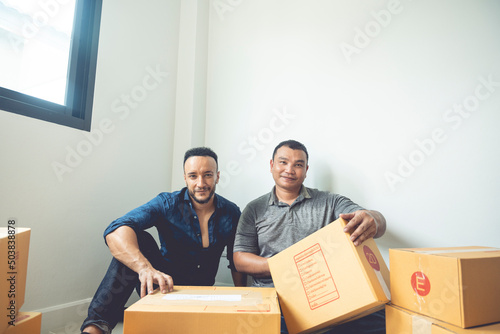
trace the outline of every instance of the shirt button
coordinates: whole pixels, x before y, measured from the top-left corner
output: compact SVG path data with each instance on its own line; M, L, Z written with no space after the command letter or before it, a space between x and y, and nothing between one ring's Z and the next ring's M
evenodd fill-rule
M197 265L198 270L201 266L202 265Z
M194 219L197 219L197 216L194 216Z

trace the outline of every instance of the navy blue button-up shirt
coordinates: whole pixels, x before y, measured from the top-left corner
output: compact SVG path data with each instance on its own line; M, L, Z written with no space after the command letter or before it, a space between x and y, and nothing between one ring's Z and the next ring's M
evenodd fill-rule
M147 203L131 211L112 222L104 232L104 237L121 226L128 226L137 231L142 231L152 227L156 227L161 245L161 252L168 265L169 270L168 274L173 277L175 284L180 285L214 285L222 251L227 245L227 257L229 261L229 268L235 270L233 262L233 251L234 237L241 210L233 203L217 194L214 195L215 210L208 222L209 240L209 247L203 248L199 221L188 194L187 187L178 191L170 193L163 192Z

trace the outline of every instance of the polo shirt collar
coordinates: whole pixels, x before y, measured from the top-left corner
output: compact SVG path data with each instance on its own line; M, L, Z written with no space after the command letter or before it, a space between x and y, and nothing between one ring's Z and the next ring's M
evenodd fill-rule
M306 199L310 199L311 197L307 189L303 184L302 186L298 196L294 203L298 203ZM280 202L275 193L275 187L277 186L274 186L271 191L268 204L269 206L274 205L279 205Z

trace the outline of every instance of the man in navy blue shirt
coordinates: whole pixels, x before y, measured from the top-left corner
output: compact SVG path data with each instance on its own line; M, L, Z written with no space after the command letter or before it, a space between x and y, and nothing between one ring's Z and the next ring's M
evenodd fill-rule
M147 203L131 211L122 217L112 222L104 232L105 239L113 257L111 264L89 307L88 317L82 325L82 333L97 334L109 334L116 324L122 317L125 304L135 288L139 289L141 298L150 293L158 286L163 294L173 290L173 285L186 285L209 286L214 284L220 258L223 251L227 245L227 255L235 286L246 286L246 276L237 272L233 263L233 245L236 228L240 215L240 210L235 204L214 193L219 177L216 154L207 147L189 149L184 156L184 178L187 186L179 191L168 193L162 193ZM153 226L157 229L160 242L160 249L151 235L144 231Z

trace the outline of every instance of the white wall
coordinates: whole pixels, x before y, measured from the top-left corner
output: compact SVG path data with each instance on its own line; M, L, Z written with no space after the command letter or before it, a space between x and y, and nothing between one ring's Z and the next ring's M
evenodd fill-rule
M88 133L5 112L0 112L0 129L2 136L0 151L2 156L0 206L2 225L11 217L17 220L19 226L32 227L26 300L23 310L43 310L44 334L60 325L69 330L82 325L74 322L72 318L84 318L85 307L75 308L78 314L50 315L71 305L78 306L92 297L111 259L102 236L104 229L111 221L162 192L170 190L174 125L180 1L116 1L106 0L103 5L93 119L91 135L95 144L87 137ZM69 158L73 171L57 176L53 169L53 162L68 166L68 149L87 154L77 161L75 157ZM103 130L102 121L107 132L100 140L98 132ZM130 107L122 100L130 95Z
M16 218L19 225L33 228L25 310L55 310L77 306L92 296L111 258L101 236L110 221L158 194L182 186L178 156L189 146L206 143L219 153L222 177L218 192L234 201L243 209L248 201L270 190L273 185L268 163L274 146L283 139L295 138L308 146L311 157L306 185L347 195L364 206L382 211L388 220L388 233L378 242L386 256L387 248L465 245L500 246L494 210L499 199L500 182L495 173L500 168L500 160L496 151L500 135L495 128L500 120L500 44L498 40L500 5L494 1L399 1L365 1L212 0L208 9L204 0L132 2L104 0L92 132L95 141L102 120L107 119L110 130L80 162L73 160L74 169L58 178L52 166L55 161L65 165L68 151L89 148L87 133L0 111L2 191L0 195L0 219ZM155 69L169 74L142 98L140 94L145 77ZM121 95L135 94L137 104L125 117ZM68 318L44 320L45 330L52 325L79 326ZM453 106L465 103L472 111L463 118L449 112ZM223 283L229 280L226 270L219 275ZM492 80L488 91L480 80ZM204 90L206 86L206 115L203 111ZM415 166L401 164L401 159L412 162ZM432 134L438 142L428 145ZM360 35L366 28L371 37Z
M388 220L388 232L379 242L385 256L388 248L466 245L500 246L500 229L494 211L500 198L500 180L497 176L500 160L497 152L500 135L496 129L500 121L500 43L498 39L500 4L495 1L369 1L298 1L280 0L222 1L211 7L206 143L219 152L226 175L218 190L243 207L250 200L270 190L272 186L269 163L273 148L279 141L291 138L304 142L310 152L310 167L305 185L347 195L361 205L381 211ZM463 116L453 111L453 106L465 104ZM494 82L486 87L482 80Z

